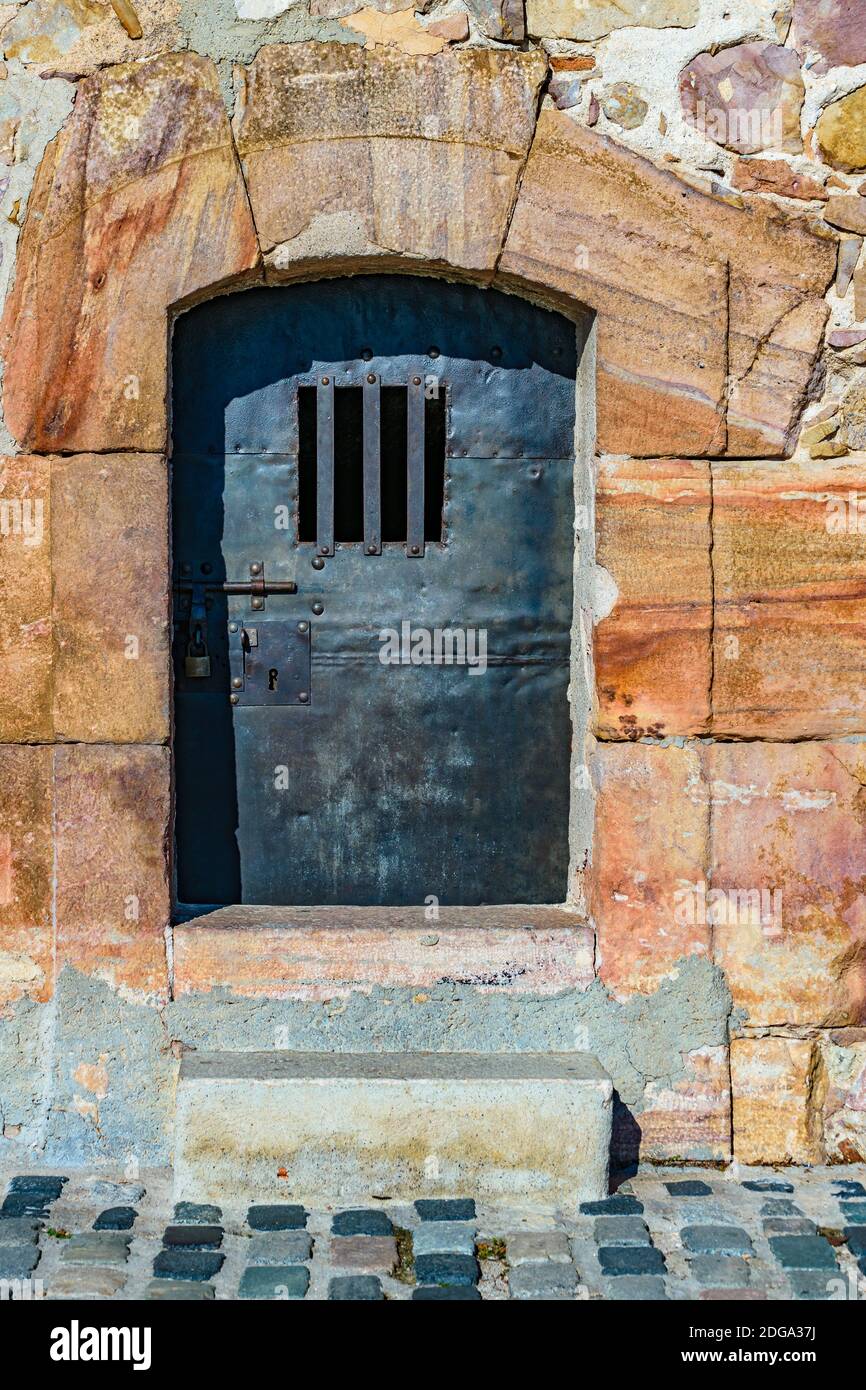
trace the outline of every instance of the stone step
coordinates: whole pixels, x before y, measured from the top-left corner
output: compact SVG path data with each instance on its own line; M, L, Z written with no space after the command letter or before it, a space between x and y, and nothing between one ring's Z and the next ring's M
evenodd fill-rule
M607 1195L613 1084L595 1057L587 1053L550 1054L269 1052L223 1053L188 1052L183 1057L178 1088L175 1166L175 1200L233 1202L292 1200L330 1205L349 1204L379 1194L406 1201L425 1196L467 1196L551 1205L566 1209Z

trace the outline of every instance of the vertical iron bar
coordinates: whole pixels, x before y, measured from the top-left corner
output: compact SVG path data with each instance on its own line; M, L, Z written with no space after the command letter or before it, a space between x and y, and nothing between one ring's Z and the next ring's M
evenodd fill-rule
M366 554L381 554L381 484L380 480L381 458L381 401L380 378L372 373L365 376L363 391L363 483L364 545Z
M424 555L425 533L424 525L425 515L425 401L422 377L412 377L407 388L407 553L411 557L420 557Z
M334 551L334 385L332 376L322 376L319 381L316 395L317 405L317 550L320 555L332 555Z

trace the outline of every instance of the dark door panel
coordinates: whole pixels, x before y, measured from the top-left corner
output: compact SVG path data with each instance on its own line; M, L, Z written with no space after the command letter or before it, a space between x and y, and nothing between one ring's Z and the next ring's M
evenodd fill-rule
M173 509L175 570L176 840L177 894L182 903L413 905L432 895L445 904L563 901L566 893L571 725L568 698L573 551L574 324L497 292L398 277L366 277L230 296L199 307L179 320L175 342ZM418 630L448 646L468 632L476 666L382 661L384 635L400 634L397 657L409 657ZM316 486L334 490L334 530L323 558ZM412 513L410 468L426 470L426 509ZM429 398L422 424L410 397ZM477 669L483 633L487 669ZM331 438L319 428L327 408ZM324 446L332 473L320 471ZM379 479L371 512L371 479Z

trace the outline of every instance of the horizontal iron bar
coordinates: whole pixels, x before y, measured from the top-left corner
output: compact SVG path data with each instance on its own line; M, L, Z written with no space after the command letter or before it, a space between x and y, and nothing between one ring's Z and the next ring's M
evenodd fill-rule
M220 592L227 594L251 594L264 596L274 594L296 594L298 585L295 581L274 581L266 579L256 579L248 581L205 582L201 583L182 582L174 585L175 592L191 592L194 588Z

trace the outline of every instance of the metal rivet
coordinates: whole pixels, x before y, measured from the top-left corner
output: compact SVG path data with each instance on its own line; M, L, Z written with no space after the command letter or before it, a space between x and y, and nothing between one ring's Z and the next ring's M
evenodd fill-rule
M421 385L421 378L417 376L413 378L413 383L416 387Z
M312 567L316 570L322 570L324 567L324 561L321 557L317 556L311 560Z
M318 616L324 613L324 604L320 601L315 601L311 606L311 610L313 614Z
M186 563L181 566L181 572L186 575L192 574L192 566Z
M428 349L428 356L435 359L439 357L440 353L438 347L433 346Z
M319 548L321 555L326 556L330 554L330 547L324 545Z
M230 702L233 706L239 704L239 696L233 693L230 697Z
M257 575L261 573L261 569L262 567L260 563L256 562L250 564L250 573L253 575Z
M229 625L229 633L237 633L239 629L239 625L235 622L231 622Z
M299 703L303 704L309 702L309 694L305 691L300 691L298 697Z
M206 562L201 564L201 572L204 574L211 574L213 569L212 563Z
M242 688L243 682L240 676L232 679L232 685L233 689L238 690Z
M264 600L260 597L253 597L252 599L251 606L253 610L261 610L264 605Z
M329 385L331 379L327 376L323 376L322 380L322 384L325 386Z
M362 359L366 361L370 361L373 356L372 350L368 348L363 348L361 355Z
M377 550L376 544L372 544L367 547L367 554L375 554Z
M308 631L309 627L309 623L305 621L298 622L298 633L304 634Z
M376 383L376 378L375 374L370 373L372 374L368 374L366 379L368 383L372 385Z
M411 545L411 554L416 555L420 553L420 547L417 545Z

